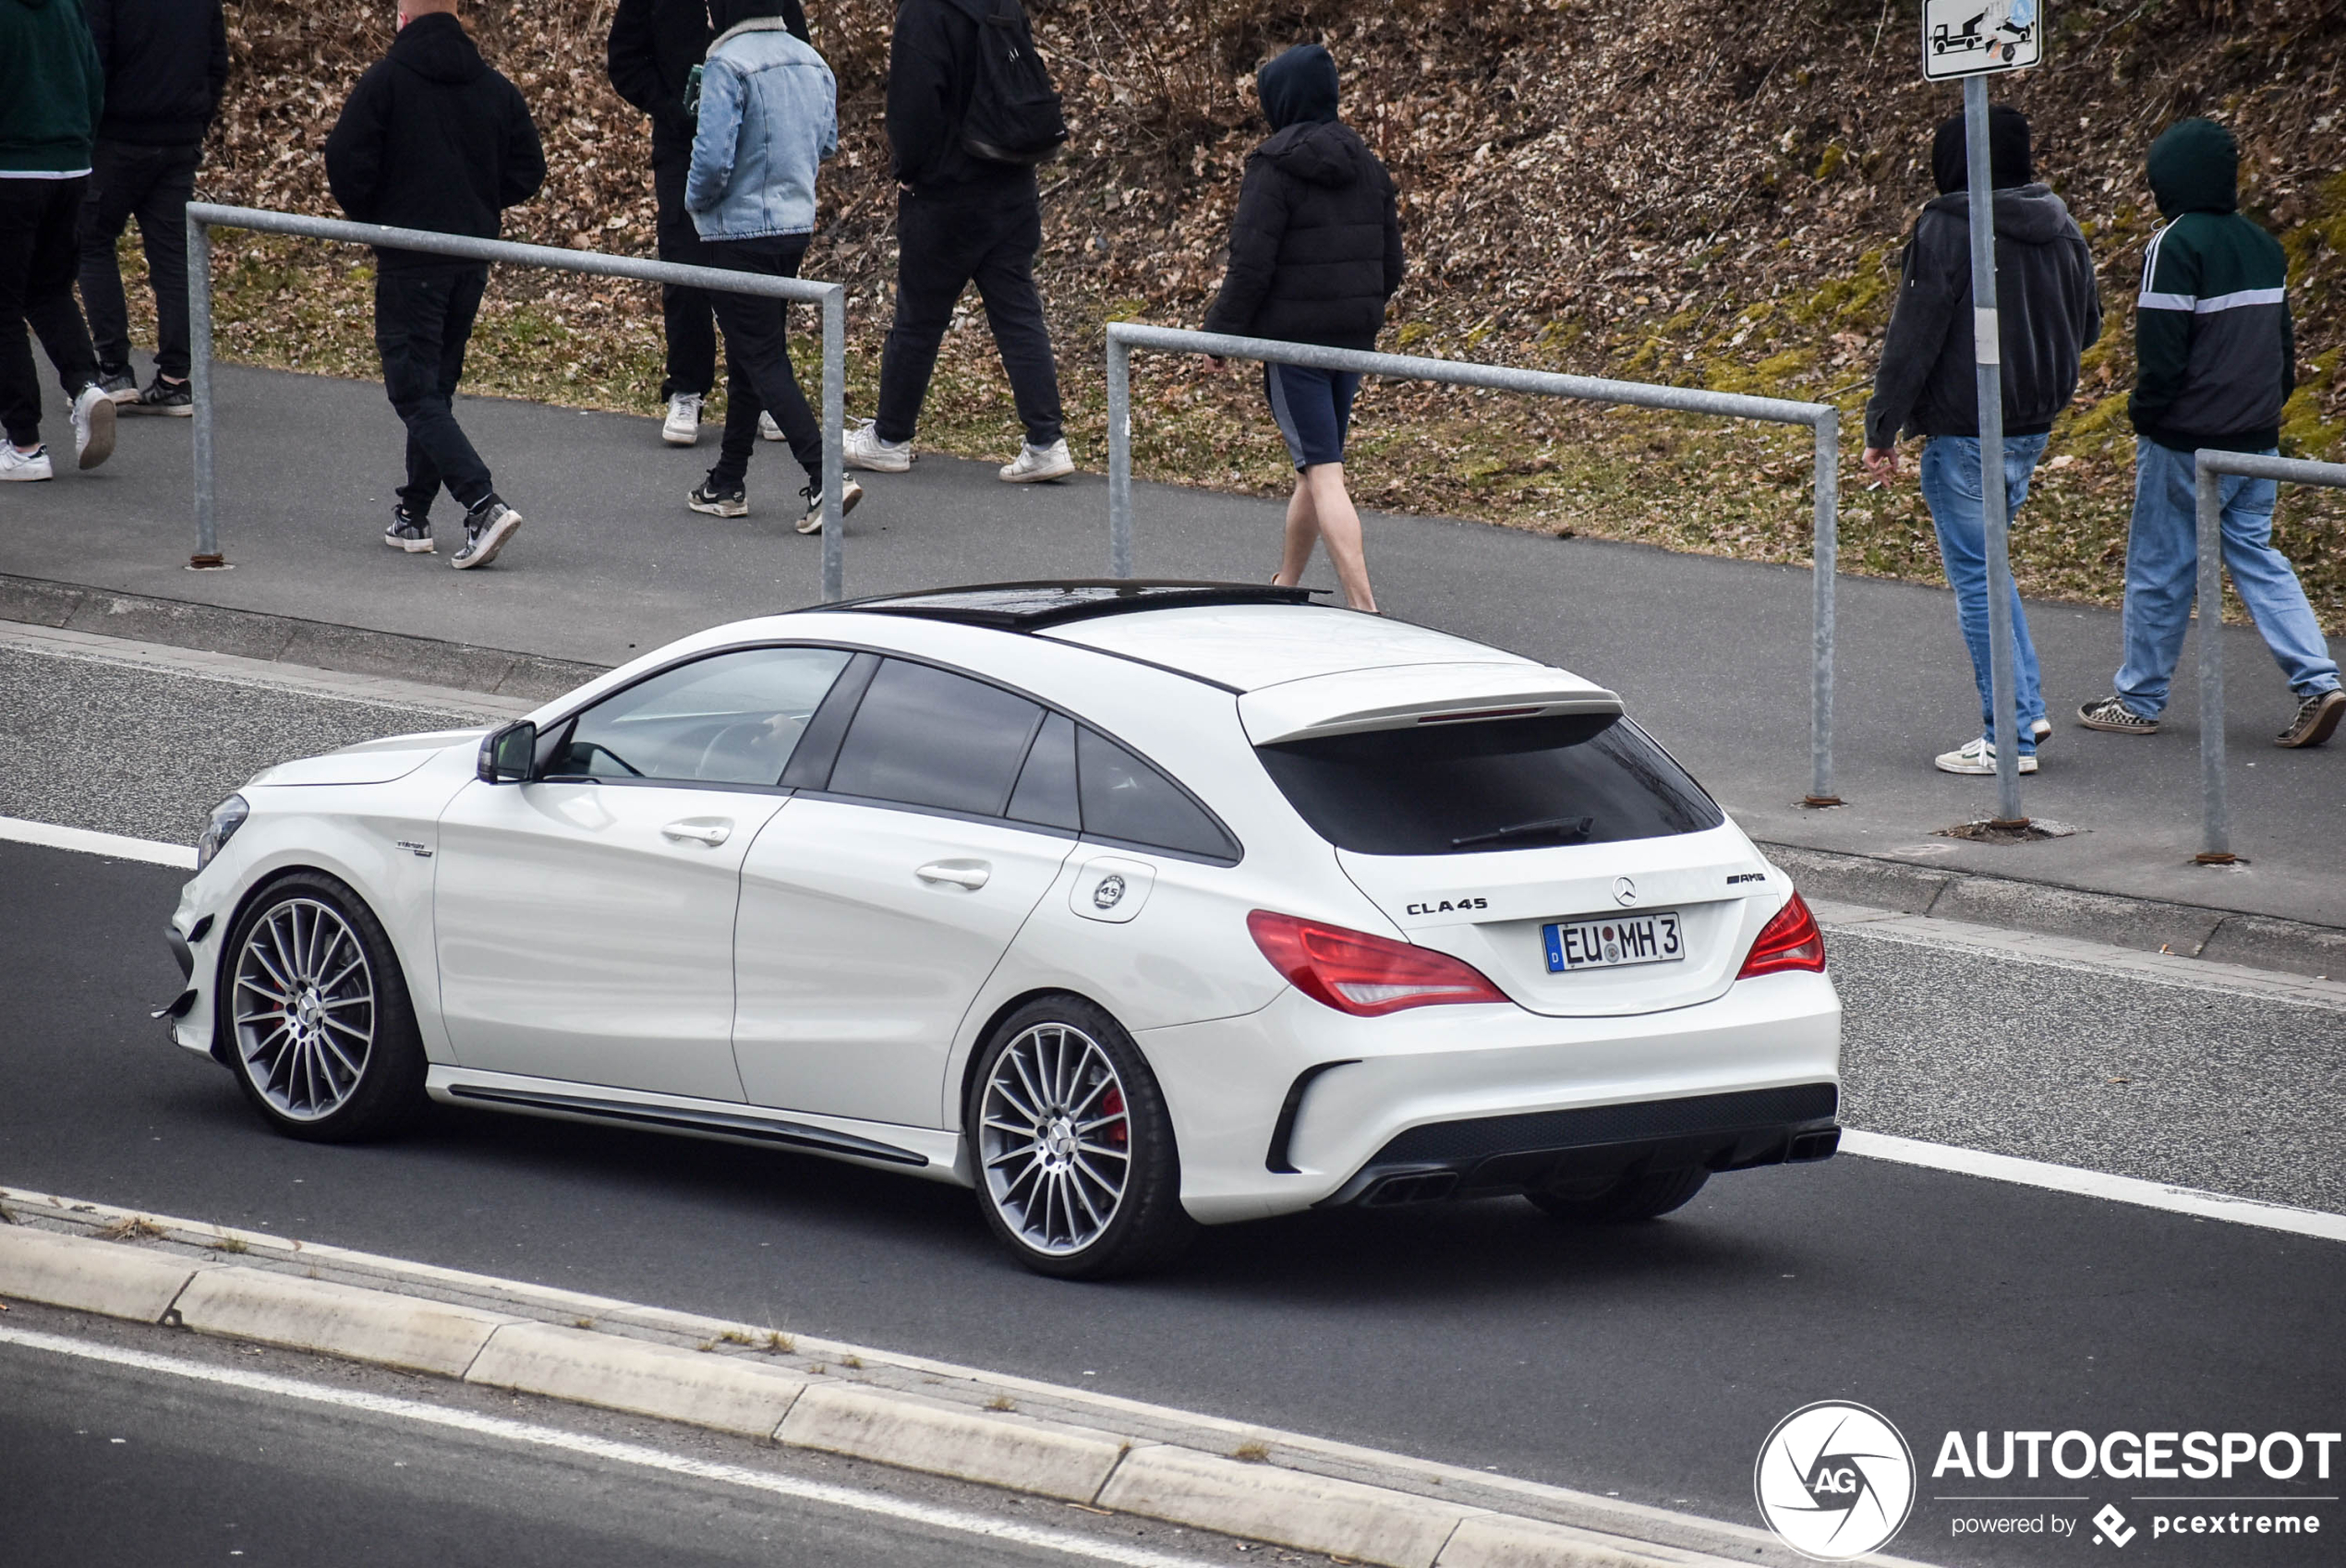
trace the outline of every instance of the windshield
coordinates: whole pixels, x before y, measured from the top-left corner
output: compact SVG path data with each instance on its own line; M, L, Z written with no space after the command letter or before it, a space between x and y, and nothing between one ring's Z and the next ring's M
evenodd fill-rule
M1338 848L1366 854L1406 856L1469 853L1655 838L1709 830L1724 821L1723 814L1693 779L1632 722L1615 716L1581 715L1418 726L1311 739L1256 748L1270 776L1312 828Z

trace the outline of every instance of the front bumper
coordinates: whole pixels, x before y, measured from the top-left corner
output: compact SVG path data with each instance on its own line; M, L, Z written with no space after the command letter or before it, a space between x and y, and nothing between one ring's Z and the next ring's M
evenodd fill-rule
M1832 1082L1820 1082L1771 1089L1423 1124L1393 1138L1321 1206L1384 1207L1453 1198L1490 1196L1607 1182L1643 1171L1695 1168L1720 1171L1827 1158L1838 1148L1838 1088Z

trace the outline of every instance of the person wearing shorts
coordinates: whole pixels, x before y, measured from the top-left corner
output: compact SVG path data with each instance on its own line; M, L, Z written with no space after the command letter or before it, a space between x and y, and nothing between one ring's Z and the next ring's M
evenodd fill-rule
M1373 348L1404 268L1394 181L1359 137L1337 118L1337 78L1332 56L1318 43L1290 49L1260 69L1258 93L1273 133L1248 159L1223 283L1203 327L1211 332L1362 350ZM1266 363L1264 380L1266 399L1300 476L1287 510L1284 553L1276 583L1297 584L1323 542L1351 608L1374 612L1358 517L1343 480L1345 446L1359 375Z

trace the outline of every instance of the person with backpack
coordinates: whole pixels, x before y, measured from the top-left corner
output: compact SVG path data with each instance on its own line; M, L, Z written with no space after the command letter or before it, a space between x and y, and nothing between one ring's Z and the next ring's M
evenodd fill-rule
M967 284L976 283L1011 390L1025 440L1018 456L998 471L1006 483L1056 480L1075 470L1065 439L1055 359L1033 265L1043 237L1034 165L1055 154L1067 137L1059 103L1018 0L902 0L891 36L886 120L898 190L898 290L893 322L884 344L877 417L845 433L846 460L855 467L884 473L904 472L913 461L912 440L954 306Z
M1209 332L1363 350L1373 348L1389 299L1402 282L1405 263L1394 182L1381 162L1338 116L1338 77L1329 51L1314 43L1296 46L1264 66L1256 76L1259 100L1273 134L1248 156L1222 286L1203 323ZM1265 396L1299 476L1287 510L1284 554L1275 583L1293 585L1307 568L1316 545L1324 542L1350 607L1373 613L1376 608L1366 572L1360 519L1346 489L1343 463L1350 413L1360 378L1356 374L1265 363Z
M203 139L224 94L229 65L222 0L86 0L89 20L108 88L94 151L94 170L81 220L79 284L101 368L101 384L127 414L191 416L186 208L192 199ZM133 216L138 223L157 311L156 375L142 392L132 374L127 309L115 246Z
M498 237L502 211L535 196L547 173L540 139L518 89L484 61L455 15L457 0L397 0L397 31L388 54L362 75L326 140L324 161L332 195L358 222L486 238ZM375 336L389 399L406 429L405 475L383 543L410 553L436 553L429 511L443 486L465 512L466 539L451 558L456 570L478 568L493 561L523 522L494 488L490 472L455 419L453 404L489 271L487 264L421 252L376 247Z
M1965 118L1959 115L1941 122L1934 136L1931 170L1940 194L1919 212L1903 259L1899 287L1865 420L1864 466L1884 485L1896 478L1901 432L1924 436L1919 486L1930 512L1973 670L1983 721L1979 736L1934 758L1937 770L1989 778L1997 774L1982 462L2001 461L2005 476L2007 525L2017 518L2053 423L2074 392L2083 351L2099 337L2101 319L2093 259L2078 225L2060 198L2035 178L2029 124L2018 110L1999 104L1989 114L1989 132L2004 440L2001 454L1983 455L1979 433ZM2038 770L2038 747L2052 733L2042 699L2038 660L2017 589L2008 589L2014 645L2012 732L2021 774Z
M2165 224L2148 244L2136 308L2137 380L2127 408L2137 436L2135 500L2130 527L2122 619L2124 657L2110 695L2083 706L2078 719L2088 729L2122 734L2156 734L2196 597L2196 450L2277 455L2281 410L2295 385L2293 328L2286 296L2287 259L2279 242L2237 209L2238 149L2231 131L2207 119L2187 119L2166 129L2148 149L2146 175ZM2219 476L2221 551L2234 586L2288 682L2297 709L2274 743L2290 750L2324 744L2346 715L2338 665L2291 563L2270 543L2278 485L2270 478Z
M713 267L769 276L796 277L811 239L816 211L816 187L820 163L837 151L836 90L833 73L816 52L789 29L784 11L794 0L712 0L712 18L721 30L709 47L698 83L697 121L683 199ZM786 302L768 296L717 291L710 295L727 344L728 410L719 463L686 498L691 511L729 519L747 515L745 476L763 412L773 415L807 478L795 526L801 535L822 528L824 472L821 428L795 378L786 338ZM842 516L863 497L860 485L842 485Z

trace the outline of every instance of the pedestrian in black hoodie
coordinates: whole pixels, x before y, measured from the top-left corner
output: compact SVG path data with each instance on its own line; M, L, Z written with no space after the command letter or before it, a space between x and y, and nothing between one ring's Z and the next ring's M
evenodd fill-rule
M1338 116L1338 79L1331 54L1319 44L1294 47L1262 67L1257 79L1259 99L1274 134L1248 158L1223 284L1203 325L1206 332L1362 350L1373 348L1388 299L1402 281L1404 263L1394 183L1378 159ZM1375 611L1365 567L1360 521L1344 485L1343 456L1358 375L1266 363L1265 393L1300 476L1287 511L1284 557L1276 583L1298 583L1317 543L1324 542L1352 608Z
M489 238L499 235L502 210L534 196L546 175L541 142L519 91L486 64L455 16L455 0L399 0L397 35L387 55L361 77L326 143L328 182L338 203L357 222ZM490 471L453 418L453 400L488 273L488 265L405 249L377 247L376 337L389 398L407 428L406 476L384 542L412 553L434 552L428 509L443 485L466 512L466 538L451 561L459 570L489 563L523 521L495 492Z
M185 218L206 132L221 101L229 68L222 0L85 0L86 12L106 84L104 110L96 136L92 175L81 215L79 283L101 368L101 384L127 414L191 415ZM139 224L157 313L156 376L141 392L131 367L127 308L116 256L116 242L134 215Z
M1959 115L1941 124L1933 145L1933 173L1940 194L1919 214L1903 261L1899 291L1865 422L1864 464L1884 484L1896 477L1900 431L1926 437L1919 474L1972 664L1982 717L1980 735L1933 759L1941 772L1984 777L1997 773L1972 287L1965 121ZM2028 122L2018 110L1998 105L1989 115L1990 186L1994 224L2007 525L2016 519L2055 418L2074 392L2082 352L2099 335L2101 315L2091 253L2062 199L2035 178ZM2017 590L2009 590L2014 642L2014 713L2006 716L2023 774L2038 771L2037 746L2049 735L2038 659Z

